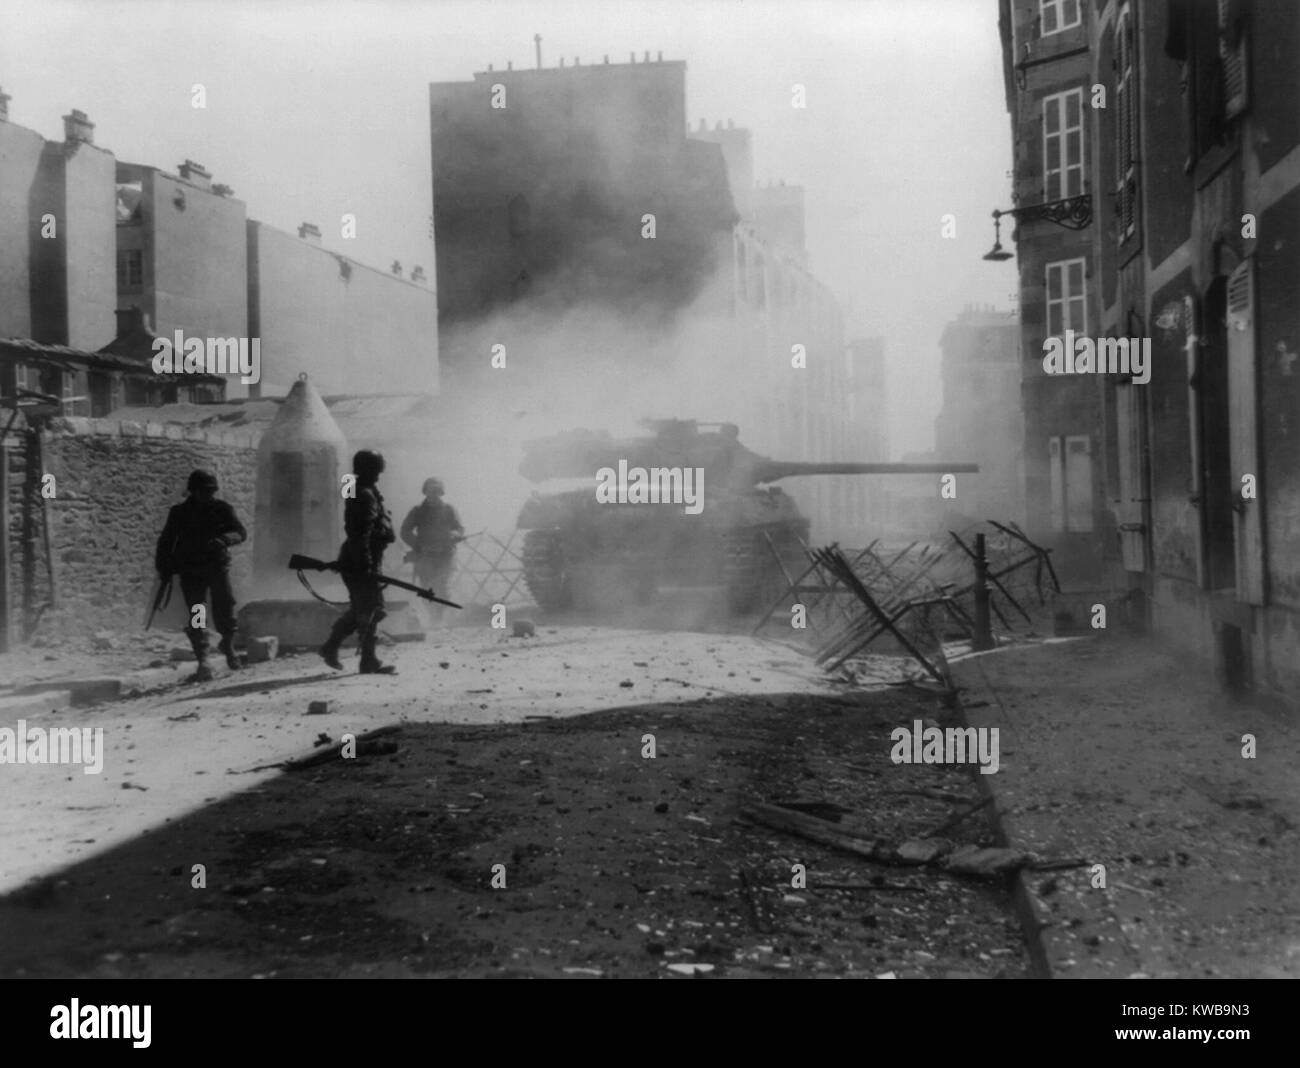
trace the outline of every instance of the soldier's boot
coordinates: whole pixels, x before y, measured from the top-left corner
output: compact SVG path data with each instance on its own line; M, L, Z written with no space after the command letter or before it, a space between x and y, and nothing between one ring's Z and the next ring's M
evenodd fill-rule
M228 668L232 670L240 670L243 666L235 652L233 646L233 634L224 634L218 646L219 651L224 655Z
M385 674L390 675L398 673L395 666L383 664L376 656L377 632L375 628L371 626L362 634L360 639L361 657L359 672L363 674Z
M208 647L208 639L206 630L194 629L187 628L186 632L196 657L196 669L191 681L203 682L212 680L214 676L211 668L207 661Z
M328 666L336 670L342 670L343 666L339 659L339 652L342 643L354 628L341 618L333 624L329 637L319 650L319 654Z

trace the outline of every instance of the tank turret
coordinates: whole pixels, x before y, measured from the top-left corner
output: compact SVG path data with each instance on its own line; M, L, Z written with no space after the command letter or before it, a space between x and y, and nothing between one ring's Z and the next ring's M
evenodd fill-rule
M613 504L589 488L534 494L521 511L518 526L525 530L524 577L539 607L556 610L577 602L591 606L608 602L611 589L643 602L663 584L696 585L724 580L733 612L749 611L781 583L781 565L799 566L810 528L791 498L771 483L793 476L952 473L978 472L978 465L967 463L804 462L768 459L741 445L736 424L670 420L645 420L650 435L618 439L604 432L577 430L526 443L520 473L535 484L553 479L582 479L594 484L616 478L625 488L629 476L652 482L656 495L647 499L627 492ZM658 491L686 486L699 490L699 508L663 507L669 500ZM594 597L585 595L598 586L602 592Z

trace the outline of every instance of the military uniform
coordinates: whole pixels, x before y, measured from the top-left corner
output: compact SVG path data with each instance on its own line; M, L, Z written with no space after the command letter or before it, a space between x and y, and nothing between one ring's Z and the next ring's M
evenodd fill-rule
M412 549L407 558L414 563L415 582L419 585L432 588L434 592L446 596L455 557L455 548L463 529L454 508L441 500L425 500L410 510L400 529L401 538Z
M219 647L231 669L240 667L232 646L235 630L234 597L229 575L230 548L247 540L247 532L229 503L215 498L217 479L208 472L196 471L189 478L187 500L171 508L155 549L155 567L161 577L178 575L188 615L192 615L193 606L205 603L210 596L215 629L222 636ZM208 640L206 629L188 625L186 631L198 662L198 676L205 678L212 676L207 664Z
M337 657L342 641L355 631L359 640L362 673L391 673L393 669L384 667L376 657L378 624L386 617L382 586L377 577L382 574L382 559L386 547L396 541L391 518L385 507L382 495L373 481L358 484L354 497L347 500L345 507L345 540L339 551L338 566L349 594L349 608L334 624L329 638L320 652L330 666L339 667Z

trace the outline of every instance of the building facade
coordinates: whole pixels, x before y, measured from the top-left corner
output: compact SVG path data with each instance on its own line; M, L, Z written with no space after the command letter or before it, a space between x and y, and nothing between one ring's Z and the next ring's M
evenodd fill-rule
M9 96L0 92L0 337L28 338L42 343L94 350L114 337L113 176L115 161L112 154L94 145L94 126L83 112L74 110L64 117L65 135L63 141L46 141L41 135L9 120Z
M117 296L119 308L139 307L160 337L171 338L178 330L191 337L245 337L248 328L246 222L245 204L211 183L211 174L199 164L186 159L175 176L150 166L122 162L117 165Z
M1092 472L1111 522L1098 549L1107 584L1124 597L1132 617L1216 664L1227 687L1296 705L1300 676L1300 470L1296 463L1300 415L1300 301L1300 45L1300 10L1294 5L1234 0L1096 0L1086 3L1040 1L1028 22L1002 7L1008 99L1019 102L1040 42L1069 32L1077 43L1068 70L1051 87L1056 94L1077 91L1085 104L1082 157L1093 218L1085 231L1083 310L1091 336L1150 343L1149 376L1113 374L1074 377L1097 379ZM1033 446L1028 426L1051 411L1051 397L1038 399L1026 383L1026 466ZM1036 296L1028 289L1022 245L1022 317L1030 316ZM1026 378L1035 352L1026 329Z
M1087 4L1078 0L1037 0L1027 3L1000 2L1006 97L1015 149L1012 196L1018 279L1012 297L1019 309L1022 401L1025 529L1031 538L1053 550L1056 569L1067 586L1092 587L1102 582L1108 557L1114 555L1099 460L1104 437L1100 387L1094 375L1048 375L1043 368L1044 343L1050 338L1094 335L1098 330L1097 272L1090 215L1095 198L1093 187L1092 73ZM1044 205L1061 205L1061 215L1033 210Z
M255 220L247 220L247 298L249 336L260 339L261 382L247 387L251 396L282 396L304 372L321 393L436 394L439 388L437 297L425 280L369 267L322 247L320 229L304 222L296 236ZM231 393L242 395L242 386Z

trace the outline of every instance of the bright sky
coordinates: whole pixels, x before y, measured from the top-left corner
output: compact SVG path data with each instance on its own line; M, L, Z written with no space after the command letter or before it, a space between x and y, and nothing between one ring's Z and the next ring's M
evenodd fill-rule
M75 106L96 122L95 141L123 160L172 170L187 157L201 163L246 202L250 216L291 232L305 219L321 225L325 245L376 266L422 264L431 275L428 82L465 79L488 65L534 66L533 33L541 33L544 64L626 59L629 51L686 60L688 122L731 120L754 131L755 177L805 185L810 266L841 297L850 335L884 335L889 364L893 453L930 447L939 404L938 341L944 325L969 302L1011 307L1015 266L981 261L992 242L991 210L1009 207L1010 134L1003 98L995 0L533 0L527 4L486 0L0 0L0 86L11 95L10 120L58 140L62 115ZM337 221L344 212L357 214L357 238L341 241ZM957 238L941 238L942 215L956 215ZM193 84L206 87L207 109L191 107ZM795 83L806 86L806 109L790 106Z

